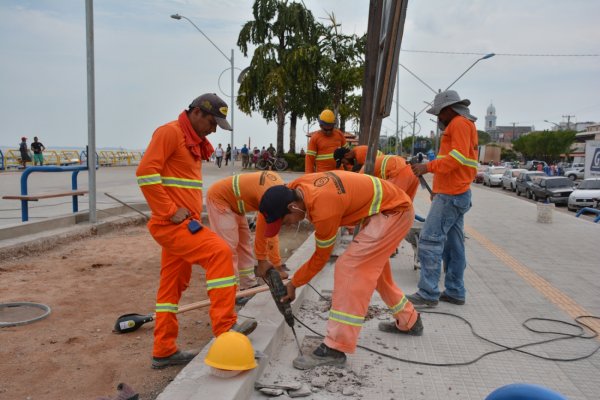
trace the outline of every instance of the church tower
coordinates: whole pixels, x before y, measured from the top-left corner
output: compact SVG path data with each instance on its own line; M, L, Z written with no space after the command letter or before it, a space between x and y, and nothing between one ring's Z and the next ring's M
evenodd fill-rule
M485 131L488 132L496 130L496 110L493 104L491 102L487 109L485 119Z

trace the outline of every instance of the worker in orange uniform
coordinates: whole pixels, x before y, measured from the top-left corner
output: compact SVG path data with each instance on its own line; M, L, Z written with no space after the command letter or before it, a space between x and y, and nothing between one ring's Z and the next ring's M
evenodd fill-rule
M466 291L464 285L464 272L466 265L464 238L464 216L471 206L471 195L470 186L477 174L478 136L474 122L477 118L471 115L468 107L471 102L467 99L461 99L456 91L448 90L435 95L433 106L426 112L438 116L438 125L443 132L439 152L436 159L425 164L415 164L411 166L416 176L433 173L433 198L429 212L420 234L418 245L418 258L421 266L417 292L408 296L415 305L433 307L442 301L458 305L465 304ZM445 266L444 292L439 291L438 283L440 278L442 260Z
M368 145L360 145L350 148L346 147L342 147L338 148L334 151L334 157L336 164L338 170L342 165L344 170L349 170L355 172L359 171L365 163L366 161L368 150ZM375 157L382 156L383 154L379 149Z
M343 254L337 259L334 270L334 290L325 339L309 356L295 358L293 364L296 369L308 369L321 365L340 365L345 363L347 353L353 353L365 318L373 291L377 290L390 309L395 321L380 323L379 329L386 332L400 333L418 336L422 334L423 325L419 314L392 280L389 257L412 226L414 218L414 212L411 200L404 192L392 184L371 176L345 171L333 171L323 173L307 174L293 181L287 186L276 186L266 191L260 203L260 211L265 217L267 224L265 235L269 237L277 234L282 224L292 224L306 218L315 226L316 249L311 258L298 269L287 286L287 295L282 300L294 300L296 288L308 283L328 262L339 227L362 223L362 228ZM259 269L258 273L261 277L264 272Z
M227 104L215 94L207 93L194 99L187 110L183 111L176 120L159 127L154 133L136 172L138 184L152 212L148 227L152 236L162 247L160 281L157 295L152 368L160 368L189 362L199 352L179 350L176 344L178 333L178 323L176 315L179 301L183 291L188 287L192 271L192 264L200 264L206 270L206 285L211 304L209 312L215 337L226 331L233 330L248 334L256 328L256 321L248 320L241 324L236 324L235 302L236 284L231 251L227 243L211 230L199 224L202 212L202 160L208 160L214 149L206 137L215 131L218 124L222 129L232 130L226 119Z
M220 180L212 184L208 190L206 197L208 216L211 228L215 232L228 243L233 253L233 262L235 274L239 279L239 290L247 289L256 285L256 280L254 274L255 256L259 263L268 263L269 266L273 265L286 278L287 274L282 270L278 236L266 239L264 233L266 224L263 216L259 212L256 225L256 237L254 243L254 255L252 250L250 229L245 213L258 210L260 200L265 191L272 186L285 184L283 180L276 172L265 171L231 176Z
M385 180L394 184L407 194L411 199L411 201L414 200L419 184L419 180L412 171L412 170L403 157L394 155L381 155L376 158L373 175L381 179ZM364 166L360 172L364 172Z
M346 139L342 131L335 128L335 114L330 110L325 108L321 113L318 119L321 130L312 132L305 157L305 173L322 172L328 171L336 169L336 163L333 156L336 148L341 147L347 147Z

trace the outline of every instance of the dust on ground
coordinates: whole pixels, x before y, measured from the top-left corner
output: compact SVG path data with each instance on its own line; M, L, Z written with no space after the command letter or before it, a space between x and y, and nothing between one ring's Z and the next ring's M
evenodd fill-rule
M36 302L46 304L53 309L48 318L31 324L0 329L0 377L0 399L95 399L101 396L114 396L119 382L127 383L144 399L155 399L183 367L179 366L156 370L150 368L153 337L153 323L147 323L135 332L124 334L111 333L119 315L130 313L149 314L153 312L160 271L160 248L151 237L145 227L129 227L109 234L75 241L42 253L3 262L0 268L2 287L0 302ZM207 309L197 309L178 316L180 330L177 344L183 349L201 349L212 337ZM298 231L294 228L281 229L280 240L282 258L286 259L308 237L310 226L304 226ZM203 269L195 265L192 279L179 304L183 305L207 299Z

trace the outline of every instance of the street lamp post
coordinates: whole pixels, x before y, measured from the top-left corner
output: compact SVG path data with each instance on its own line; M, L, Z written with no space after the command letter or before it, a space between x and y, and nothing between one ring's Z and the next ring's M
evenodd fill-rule
M471 69L480 61L488 59L495 56L495 53L489 53L476 60L444 90L448 90L459 80ZM442 91L440 90L436 91L413 72L403 65L399 63L400 66L408 72L420 82L433 92L436 95ZM437 153L438 145L439 129L436 125L436 134L434 140L434 152ZM424 110L428 107L431 105L428 105ZM422 110L419 114L423 111Z
M552 124L556 126L558 131L562 130L562 127L558 124L555 123L548 120L544 120L544 122L548 122L546 123Z
M235 50L231 49L231 56L227 57L223 51L193 22L188 18L179 14L174 14L170 17L177 20L185 19L193 26L221 53L230 64L231 72L231 89L230 93L231 125L232 129L230 134L231 150L232 155L231 160L232 166L236 165L235 164L235 158L233 157L234 141L234 111L235 107L234 98L234 51Z

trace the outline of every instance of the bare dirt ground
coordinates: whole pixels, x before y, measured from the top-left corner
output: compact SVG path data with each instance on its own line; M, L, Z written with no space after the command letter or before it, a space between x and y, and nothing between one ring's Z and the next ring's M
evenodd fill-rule
M124 334L111 333L119 315L130 313L148 314L153 312L160 267L160 247L153 240L144 226L137 226L59 246L50 251L4 262L0 266L0 302L38 302L51 306L52 312L48 318L31 324L0 329L0 399L95 399L102 396L115 396L118 383L125 382L140 394L140 399L155 399L183 367L171 367L161 370L154 370L150 368L153 333L153 323L147 323L135 332ZM179 315L180 329L178 345L183 348L202 348L212 337L207 309L198 309ZM189 289L184 293L180 306L207 299L202 267L196 266ZM304 227L298 235L295 227L282 230L280 241L282 257L286 258L307 238L308 232Z

